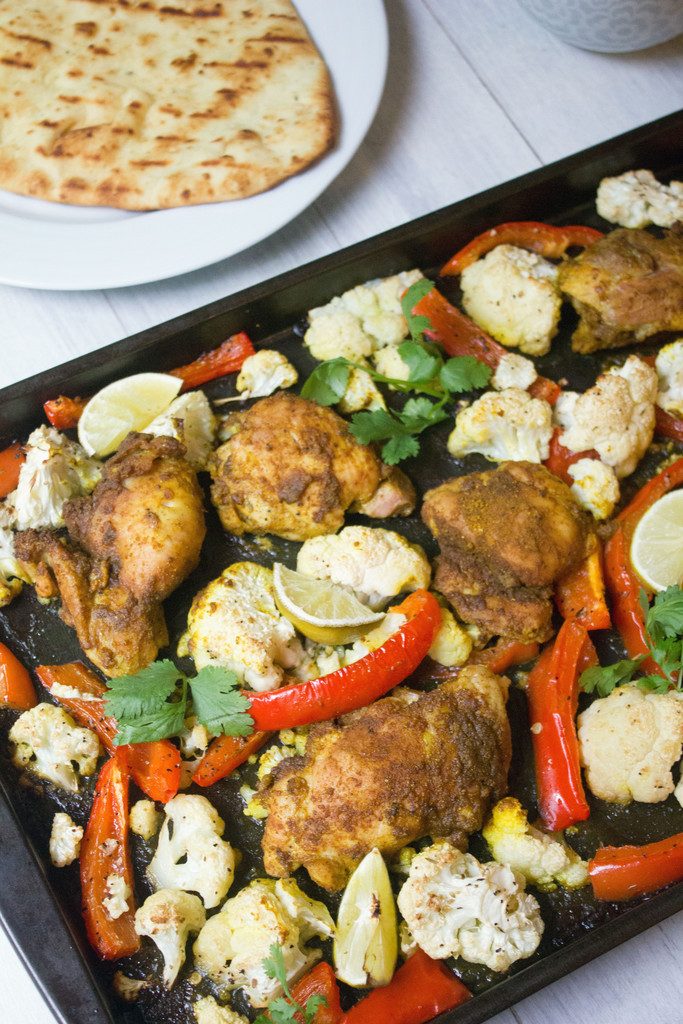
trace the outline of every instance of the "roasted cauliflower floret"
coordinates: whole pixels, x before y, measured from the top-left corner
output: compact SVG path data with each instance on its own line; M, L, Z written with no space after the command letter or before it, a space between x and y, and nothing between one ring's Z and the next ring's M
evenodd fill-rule
M209 919L194 944L195 963L198 969L223 989L244 988L253 1007L265 1007L283 991L278 981L268 976L264 967L264 960L269 957L271 946L276 943L282 950L288 982L293 984L319 956L321 951L305 946L306 940L316 935L329 938L335 928L325 905L306 898L293 880L275 882L269 879L256 879L226 902L218 914Z
M235 862L234 852L229 843L221 838L224 830L224 823L211 803L204 796L179 794L165 805L165 819L160 832L156 852L146 872L155 889L180 889L199 893L207 910L217 906L227 893L233 881Z
M241 368L236 381L236 390L245 398L267 397L279 389L284 389L292 386L298 382L298 372L285 356L277 350L261 349L244 361Z
M348 382L343 396L337 404L340 411L347 415L364 410L386 409L386 404L381 393L370 376L366 371L353 368L350 373Z
M496 861L523 875L528 882L543 890L555 889L557 883L567 888L579 888L588 883L588 865L565 842L561 833L548 833L529 824L527 813L516 798L506 797L496 804L482 833Z
M281 684L286 669L293 669L303 660L304 652L293 626L278 610L275 600L272 578L272 570L252 562L240 562L229 567L194 598L188 617L188 631L180 649L191 655L198 670L207 665L221 665L236 672L240 679L255 690L262 691L274 689Z
M399 381L408 381L410 374L410 369L400 354L397 347L393 346L386 346L373 354L373 362L377 372L388 378Z
M683 338L679 338L673 342L662 347L657 355L655 364L658 378L658 388L657 405L676 417L683 418Z
M598 214L606 220L627 228L639 229L652 224L662 227L672 227L676 221L683 221L683 182L673 181L667 186L658 181L650 170L628 171L619 176L603 178L597 190L596 205Z
M674 691L665 694L645 693L636 685L630 684L614 689L609 696L594 701L578 718L578 732L581 762L585 769L587 783L593 795L610 802L627 804L633 801L656 803L664 800L675 790L671 767L680 759L683 745L683 697Z
M133 894L131 888L122 875L112 871L106 878L106 890L107 894L102 900L102 904L111 920L116 920L129 911L130 907L130 900Z
M538 374L533 363L517 353L511 352L503 355L492 376L491 383L496 390L503 391L510 388L516 388L522 390L527 390L537 378Z
M135 914L135 929L138 935L150 938L158 948L164 958L163 983L168 990L172 987L185 960L187 940L190 936L198 934L206 922L206 915L201 900L195 895L176 889L162 889L149 896Z
M495 863L480 864L472 855L463 853L446 843L439 843L420 852L412 861L408 878L398 895L398 906L417 944L435 960L457 955L472 963L482 963L494 971L506 971L517 960L532 956L539 944L544 928L536 898L524 891L524 878L508 867Z
M46 703L42 703L21 714L10 730L9 737L14 747L13 760L18 767L27 769L57 786L74 793L79 791L79 776L87 777L95 772L100 749L99 741L95 733L88 729L78 726L70 715L62 708Z
M64 525L63 510L65 503L72 498L86 494L93 490L101 476L101 465L97 460L89 458L82 447L51 427L41 426L32 432L25 447L26 459L21 469L17 488L9 499L16 513L16 525L19 530L60 527Z
M514 387L500 392L487 392L457 414L454 429L448 438L448 449L451 454L458 457L477 452L494 461L523 461L541 463L548 457L550 440L553 430L551 406L545 400L533 398L525 391Z
M430 658L443 666L452 667L465 664L471 653L473 644L471 636L455 618L450 610L442 605L441 612L441 625L428 652Z
M551 342L557 331L561 307L561 297L556 285L558 268L539 255L511 245L502 244L497 246L483 258L466 268L461 275L464 309L480 326L505 346L520 349L524 354L543 355L549 351Z
M591 512L595 519L602 520L610 518L620 498L620 487L615 471L600 460L592 458L584 458L569 466L567 471L573 482L570 488L580 506Z
M65 867L70 865L79 857L81 844L85 829L75 823L69 814L57 811L53 819L49 843L49 852L52 864L56 867Z
M16 519L12 508L4 504L0 504L0 608L9 604L22 590L23 582L30 582L30 578L24 565L15 556L13 525Z
M236 1012L229 1007L219 1005L213 997L207 996L196 1001L193 1006L194 1013L197 1024L249 1024L248 1019L242 1015Z
M594 449L605 464L613 468L618 479L622 479L633 472L652 440L655 423L655 402L657 395L657 375L655 370L636 356L629 356L623 366L612 369L598 378L595 385L582 394L568 391L563 392L554 408L557 420L563 430L559 441L574 453Z
M206 470L208 458L213 449L217 434L218 424L204 391L198 390L177 397L170 405L167 410L155 418L145 429L145 433L155 436L167 436L175 438L185 447L185 457L195 470Z
M314 318L312 310L309 314L310 324L304 336L304 342L313 357L320 361L341 357L363 364L373 351L374 345L373 339L365 333L359 319L344 308L328 312L320 312Z
M154 802L148 799L139 799L131 808L129 814L129 826L131 831L145 840L150 841L157 833L161 826L163 814L157 810Z
M391 598L403 592L428 587L431 577L430 563L421 547L411 543L398 533L380 528L361 526L347 526L337 534L315 537L304 542L297 556L297 570L304 575L319 579L326 579L354 590L359 598L375 610L384 607Z

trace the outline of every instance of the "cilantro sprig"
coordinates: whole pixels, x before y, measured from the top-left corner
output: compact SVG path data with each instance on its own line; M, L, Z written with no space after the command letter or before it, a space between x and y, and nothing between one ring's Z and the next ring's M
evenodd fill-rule
M253 1024L299 1024L300 1019L306 1024L312 1024L318 1010L322 1006L327 1006L327 1001L322 994L313 994L307 1000L305 1006L300 1005L294 998L287 981L287 976L282 947L276 943L270 946L270 956L263 961L264 969L268 977L279 982L282 988L284 995L271 1001L267 1014L260 1014Z
M108 691L105 701L105 711L117 721L117 734L114 741L117 745L154 741L180 735L186 718L191 711L199 723L205 726L211 735L247 736L253 731L253 720L248 713L249 701L238 689L238 679L235 673L217 666L206 666L193 678L188 677L171 661L167 659L154 662L134 675L115 678L108 681Z
M454 395L485 387L491 379L491 368L473 356L459 356L444 360L440 348L425 339L424 334L432 325L427 317L413 315L412 310L422 297L434 288L434 282L422 279L409 288L402 299L402 308L412 337L398 346L398 353L408 370L407 381L386 377L372 368L341 357L323 362L313 371L302 388L302 396L325 406L336 404L344 397L353 368L363 370L375 381L402 393L422 396L407 401L401 411L390 409L369 410L355 413L351 420L351 433L361 444L382 443L382 459L390 466L419 453L420 445L417 438L423 431L447 418L446 406Z
M641 689L656 693L667 693L673 686L683 692L683 589L678 586L673 586L657 594L651 607L644 591L640 591L640 601L645 619L646 639L651 659L661 668L663 675L652 673L636 678L637 671L645 659L645 655L632 659L624 659L612 665L589 668L581 674L580 683L585 692L597 692L600 697L607 696L615 687L634 681Z

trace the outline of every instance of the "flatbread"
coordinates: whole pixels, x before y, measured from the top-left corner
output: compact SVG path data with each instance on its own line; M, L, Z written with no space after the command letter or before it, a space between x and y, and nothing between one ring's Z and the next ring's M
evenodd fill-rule
M0 189L59 202L143 210L242 198L265 190L305 168L333 144L336 129L334 101L327 68L290 0L30 0L0 0Z

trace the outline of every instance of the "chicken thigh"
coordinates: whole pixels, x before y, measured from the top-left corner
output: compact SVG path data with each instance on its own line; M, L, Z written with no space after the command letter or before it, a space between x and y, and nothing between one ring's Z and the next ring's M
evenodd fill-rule
M337 721L312 727L304 756L285 759L265 781L263 798L269 809L263 840L264 865L269 875L284 878L303 865L316 883L331 891L341 889L364 856L375 847L388 858L400 851L406 844L425 836L444 838L464 847L468 834L480 828L491 802L505 793L511 753L510 731L505 706L507 682L484 667L472 666L427 694L403 689Z

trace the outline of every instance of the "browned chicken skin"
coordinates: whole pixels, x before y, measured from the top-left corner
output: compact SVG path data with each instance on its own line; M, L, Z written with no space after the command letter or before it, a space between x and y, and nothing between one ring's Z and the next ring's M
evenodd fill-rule
M340 890L363 857L376 846L387 858L399 852L406 844L425 836L446 838L463 847L468 834L480 828L490 803L505 793L511 753L510 729L505 707L508 683L481 666L471 666L430 693L419 694L401 689L366 708L310 730L305 756L283 760L264 785L264 798L269 810L263 841L264 864L268 875L286 877L303 864L314 881L328 890Z
M581 319L571 342L575 351L586 353L601 349L621 347L645 339L658 332L683 330L683 234L675 229L660 239L644 230L617 229L585 249L577 258L562 265L559 272L559 287L569 296Z
M231 437L214 453L209 467L213 479L212 496L225 529L235 535L269 533L292 540L304 540L311 537L335 532L342 526L347 508L380 517L410 513L414 506L416 493L402 472L385 467L371 448L359 444L349 432L347 423L333 411L292 394L282 392L256 402L248 411L233 414L228 420Z
M588 515L579 508L566 485L541 466L524 462L508 462L493 470L453 478L426 493L421 516L439 542L441 553L437 560L434 587L448 599L464 622L476 624L487 634L508 637L524 641L545 640L551 636L552 587L556 580L584 557L594 543Z

